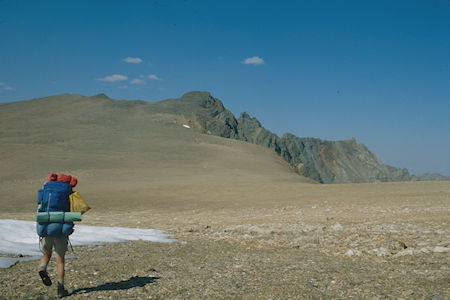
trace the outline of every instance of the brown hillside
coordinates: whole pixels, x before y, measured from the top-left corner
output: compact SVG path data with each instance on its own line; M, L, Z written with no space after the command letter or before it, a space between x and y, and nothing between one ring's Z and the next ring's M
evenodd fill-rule
M178 201L191 197L200 201L207 200L210 189L221 195L226 195L228 189L243 187L248 183L261 183L274 181L312 182L292 172L284 161L269 149L243 142L203 134L198 130L184 128L185 118L179 115L166 113L177 110L166 106L168 102L118 101L112 100L103 95L88 97L77 95L61 95L0 105L0 141L1 147L0 166L0 198L5 209L22 207L25 211L31 208L36 191L49 172L63 172L75 174L83 185L83 191L94 203L107 196L111 207L125 199L114 192L128 190L126 202L152 201L163 206L166 195L178 191L183 195ZM181 110L186 108L174 105Z

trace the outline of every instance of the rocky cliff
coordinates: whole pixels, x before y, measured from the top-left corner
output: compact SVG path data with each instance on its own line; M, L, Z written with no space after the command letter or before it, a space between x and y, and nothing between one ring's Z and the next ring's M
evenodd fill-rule
M192 126L198 128L209 134L245 141L272 149L281 156L300 174L322 183L346 183L388 181L407 181L412 179L408 171L383 164L364 144L358 144L354 138L344 141L328 141L315 138L301 138L287 133L281 138L265 129L256 118L252 118L248 113L242 113L238 119L228 110L224 107L223 103L206 92L189 92L179 99L172 100L183 104L183 113L189 120Z

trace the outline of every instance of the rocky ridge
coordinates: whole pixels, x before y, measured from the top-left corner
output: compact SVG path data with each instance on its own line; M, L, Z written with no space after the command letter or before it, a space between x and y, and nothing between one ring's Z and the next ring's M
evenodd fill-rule
M103 94L88 97L80 95L65 94L25 101L0 104L4 121L9 118L15 122L4 122L2 131L7 135L22 137L24 124L32 129L48 126L52 128L58 125L56 119L50 118L37 125L31 123L36 121L35 115L53 113L67 116L68 120L77 120L72 125L72 135L79 136L81 132L76 129L80 126L108 124L112 126L120 126L116 129L134 132L133 126L147 126L145 118L167 125L186 125L207 134L248 142L271 149L288 162L292 170L303 176L321 183L347 183L409 181L450 180L450 177L434 174L410 175L407 169L393 167L382 163L365 145L357 143L354 138L343 141L330 141L307 137L300 137L287 133L280 137L264 128L257 119L244 112L237 118L224 105L219 99L213 97L207 92L194 91L186 93L180 98L152 102L136 100L114 100ZM45 134L34 130L33 142L41 142ZM48 137L49 141L67 144L66 138L61 137L57 140L53 137ZM111 133L111 126L103 127L105 134Z
M344 141L328 141L315 138L301 138L288 133L280 137L264 128L256 118L252 118L248 113L243 112L237 120L232 113L224 107L223 103L206 92L189 92L177 100L185 103L198 104L190 106L192 110L183 112L189 119L190 125L200 129L209 134L245 141L272 149L287 161L295 171L301 175L315 180L321 183L349 183L372 182L401 181L408 181L412 179L407 169L397 168L383 164L365 145L357 143L354 138Z

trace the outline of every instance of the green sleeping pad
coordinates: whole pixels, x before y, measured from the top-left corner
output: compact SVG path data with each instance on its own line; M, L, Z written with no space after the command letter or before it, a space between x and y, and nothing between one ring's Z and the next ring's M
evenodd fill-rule
M42 222L60 223L81 221L81 213L79 212L37 212L36 215L36 221L41 223Z

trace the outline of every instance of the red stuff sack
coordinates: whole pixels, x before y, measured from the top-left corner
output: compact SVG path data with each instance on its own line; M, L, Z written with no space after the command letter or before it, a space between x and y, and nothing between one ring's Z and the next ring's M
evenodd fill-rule
M70 182L72 177L69 175L62 174L58 174L57 177L56 181L60 182L64 182L68 183Z

